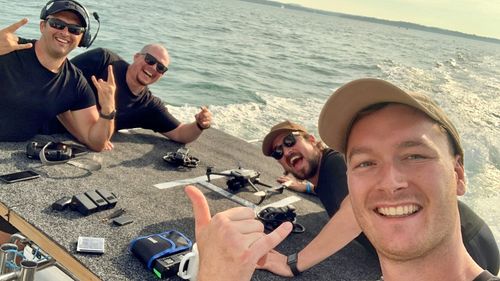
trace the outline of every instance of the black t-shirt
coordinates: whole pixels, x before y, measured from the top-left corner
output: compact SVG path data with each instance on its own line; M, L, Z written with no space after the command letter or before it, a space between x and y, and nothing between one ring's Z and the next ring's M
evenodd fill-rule
M59 72L54 73L45 68L39 61L35 52L35 47L28 49L16 51L0 56L0 141L25 141L40 132L43 124L57 115L69 110L76 111L95 105L95 98L91 88L79 70L67 60L63 64Z
M338 210L342 202L348 193L346 166L343 154L328 148L323 150L320 167L320 170L318 178L318 182L315 188L315 192L318 196L329 216L332 217Z
M109 50L101 48L97 48L79 55L71 60L82 72L91 85L94 91L97 93L91 80L91 76L95 75L97 79L101 78L107 80L108 65L113 65L115 80L117 88L116 95L116 105L117 113L115 121L115 130L140 127L162 133L170 131L178 127L180 123L177 119L170 114L161 99L152 95L151 91L147 87L137 96L131 92L126 82L126 74L129 64L116 54Z

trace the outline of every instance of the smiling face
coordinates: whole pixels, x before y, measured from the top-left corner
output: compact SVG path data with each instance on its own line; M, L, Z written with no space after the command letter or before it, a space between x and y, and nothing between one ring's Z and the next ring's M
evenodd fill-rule
M148 53L165 66L168 67L170 60L168 53L166 49L159 45L153 44L145 47L141 52L134 55L134 61L129 67L128 71L131 79L133 83L139 85L143 87L154 83L160 79L164 74L157 72L157 64L149 65L145 60L145 54Z
M283 157L278 161L286 171L290 173L299 180L311 179L318 171L321 158L321 151L316 147L315 138L311 135L305 137L301 134L296 136L295 135L296 143L291 147L283 146ZM278 135L272 142L272 147L275 148L282 144L285 137L291 133L289 132L285 132Z
M69 32L67 27L61 30L51 27L47 21L40 21L40 28L41 34L40 42L48 55L53 58L65 58L71 51L77 47L84 34L76 35ZM72 12L68 11L63 11L49 16L48 18L54 18L62 21L67 24L77 25L82 26L78 16Z
M353 126L348 139L346 156L348 171L348 182L353 208L359 224L377 250L379 256L395 260L409 260L423 256L444 245L459 228L457 197L465 192L464 171L458 157L453 155L448 138L438 124L419 111L404 105L392 104L359 119Z

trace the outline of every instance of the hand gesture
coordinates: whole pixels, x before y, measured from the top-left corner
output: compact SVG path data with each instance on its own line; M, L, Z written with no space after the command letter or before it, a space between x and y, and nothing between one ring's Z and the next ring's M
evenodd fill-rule
M289 176L284 175L277 178L277 182L283 184L287 186L287 188L300 192L306 192L306 184L302 181L298 181L294 178Z
M209 281L221 281L250 280L258 262L272 249L285 239L292 229L292 225L288 222L284 223L267 236L264 232L262 223L254 219L255 215L253 209L241 207L229 209L216 215L211 219L209 207L204 195L195 186L186 186L185 191L192 203L195 220L195 231L199 254L199 265L198 280Z
M27 23L28 19L25 18L1 30L0 31L0 55L2 55L18 50L30 48L32 47L32 43L22 44L18 43L19 38L15 34L16 30Z
M287 263L287 257L275 250L272 250L267 254L265 259L261 259L257 267L259 269L264 269L269 271L275 274L286 277L293 277L293 273Z
M200 112L195 115L196 122L197 122L200 127L206 129L210 127L212 122L212 114L208 109L206 106L202 106Z
M98 97L99 101L99 104L101 108L101 112L108 114L115 110L115 96L116 86L113 71L112 65L108 65L108 78L106 82L102 79L97 80L94 74L91 79L97 90Z

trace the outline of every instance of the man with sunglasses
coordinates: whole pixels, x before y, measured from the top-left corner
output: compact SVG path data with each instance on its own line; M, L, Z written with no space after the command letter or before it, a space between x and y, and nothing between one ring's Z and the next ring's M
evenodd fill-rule
M328 247L316 242L324 242L323 235L314 240L300 252L287 257L277 252L272 252L260 268L268 270L283 276L294 276L307 269L344 247L348 243L354 239L360 243L371 253L375 253L374 249L359 229L353 215L348 198L345 161L343 155L336 151L326 147L321 141L317 141L315 137L307 132L303 126L286 120L272 127L270 131L264 138L262 145L263 155L274 157L287 173L292 174L297 180L306 180L314 186L314 192L319 198L331 219L322 232L333 233L334 240L328 237ZM295 263L289 263L292 259Z
M111 67L109 70L111 74L108 81L93 79L93 83L98 91L101 110L97 111L94 94L87 81L75 66L68 61L67 55L74 49L81 44L86 30L88 15L83 6L73 1L66 0L50 1L42 10L40 25L41 38L24 44L18 44L18 38L13 33L28 21L24 19L0 31L0 88L0 141L25 141L42 132L44 123L57 116L73 135L92 149L98 151L103 149L114 131L114 120L108 116L115 110L114 99L115 86ZM15 230L4 219L0 217L0 240L5 241Z
M329 222L325 225L320 233L302 250L287 257L276 251L270 253L263 264L259 265L259 269L265 269L282 276L294 276L311 267L343 248L346 244L355 239L371 254L375 254L375 250L358 225L352 209L350 197L348 193L346 173L347 169L343 156L338 152L324 146L322 142L319 142L300 125L285 120L273 127L263 141L262 150L265 155L275 157L285 170L301 180L307 179L316 186L315 190L330 218ZM498 250L494 238L485 222L463 203L459 201L458 204L461 220L464 242L473 259L484 268L490 270L496 274L498 270ZM478 229L484 229L481 233Z
M108 75L107 68L112 64L117 88L116 93L116 105L117 111L115 125L116 130L139 127L153 130L162 134L172 140L183 143L191 142L198 138L204 130L210 127L212 120L212 115L206 107L202 107L199 113L195 115L195 121L188 124L183 124L170 114L162 100L152 94L148 86L158 81L167 72L170 61L168 51L161 44L148 44L139 52L134 55L132 64L128 63L115 53L107 49L97 48L80 54L70 61L81 70L88 81L94 76L106 80ZM49 129L53 132L60 126L56 126ZM113 144L108 143L110 150Z
M103 150L114 130L113 115L115 111L114 93L115 89L114 80L111 67L109 70L111 74L108 81L94 78L92 82L97 90L101 109L97 110L95 98L91 88L86 80L75 66L68 61L67 56L72 50L81 45L86 35L89 17L84 7L75 1L69 0L48 1L46 6L42 9L40 26L41 36L39 40L30 40L29 44L18 46L12 41L18 38L12 33L28 21L23 20L1 31L0 39L5 40L0 46L10 48L6 51L2 49L0 59L0 85L2 101L0 105L0 141L24 141L43 131L44 123L56 117L77 138L92 149L98 151Z
M492 274L498 274L498 251L495 240L486 224L477 217L469 217L456 197L465 193L465 176L463 164L463 152L457 130L439 107L424 95L410 94L384 81L373 79L363 79L351 82L337 90L327 102L320 115L319 130L327 143L347 154L349 190L353 193L349 201L351 212L373 242L379 256L384 280L439 280L494 281L500 280L480 266L477 258L485 258ZM254 269L267 262L275 252L265 253L269 246L278 243L290 232L285 224L269 235L255 234L260 229L256 226L250 238L248 228L242 229L243 220L252 220L255 214L248 208L233 208L211 217L203 194L189 185L185 190L191 200L195 217L197 243L207 245L199 248L199 265L198 280L250 280ZM336 229L337 233L321 231L326 236L321 246L328 248L341 229ZM287 147L293 147L299 143L288 142ZM275 149L285 142L274 142Z

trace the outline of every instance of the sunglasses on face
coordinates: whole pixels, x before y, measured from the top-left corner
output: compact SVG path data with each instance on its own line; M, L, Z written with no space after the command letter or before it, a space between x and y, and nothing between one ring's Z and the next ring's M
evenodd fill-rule
M291 132L283 139L283 143L274 148L274 149L271 154L271 156L277 160L279 160L283 157L284 153L284 151L283 147L288 147L288 148L292 147L296 144L297 140L296 141L296 136L298 136L301 134L298 132Z
M69 24L63 21L56 18L48 18L47 21L50 27L55 28L53 29L63 30L67 27L68 28L68 32L74 35L79 35L85 32L85 28L78 25L73 24Z
M142 55L145 55L144 59L147 64L152 66L156 64L156 71L161 74L164 74L167 70L168 72L168 67L163 64L156 59L155 57L148 53L142 53Z

